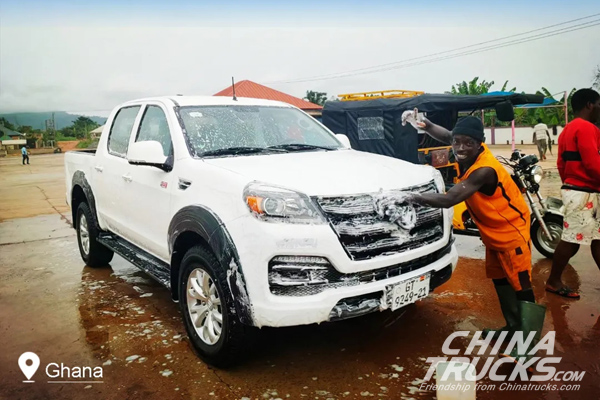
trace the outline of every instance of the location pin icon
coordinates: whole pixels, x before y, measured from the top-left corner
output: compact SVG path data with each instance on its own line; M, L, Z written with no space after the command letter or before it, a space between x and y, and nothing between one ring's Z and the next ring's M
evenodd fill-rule
M18 362L19 366L26 377L28 383L33 381L30 380L33 376L37 370L40 364L40 360L38 356L32 352L24 352L19 358ZM32 365L27 365L29 361Z

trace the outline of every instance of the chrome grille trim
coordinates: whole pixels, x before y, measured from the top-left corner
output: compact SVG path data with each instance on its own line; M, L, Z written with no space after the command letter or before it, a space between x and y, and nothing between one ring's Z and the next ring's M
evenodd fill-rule
M417 216L417 222L415 227L409 231L401 228L395 223L387 220L376 212L375 198L383 196L400 199L405 192L437 193L436 184L432 181L426 184L412 187L402 190L394 190L383 193L361 194L353 196L319 197L314 198L336 234L345 250L352 260L362 260L404 252L435 242L443 238L443 210L420 206L414 206Z

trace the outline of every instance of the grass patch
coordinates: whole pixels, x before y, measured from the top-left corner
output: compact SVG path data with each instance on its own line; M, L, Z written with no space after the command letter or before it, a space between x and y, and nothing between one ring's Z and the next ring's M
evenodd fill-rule
M89 147L92 142L92 140L90 139L80 141L77 145L77 148L81 149L85 149Z

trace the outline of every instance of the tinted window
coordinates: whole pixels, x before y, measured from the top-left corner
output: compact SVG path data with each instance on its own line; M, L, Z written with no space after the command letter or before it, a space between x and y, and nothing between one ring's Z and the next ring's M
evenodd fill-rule
M163 150L163 155L166 156L170 155L172 146L170 133L166 117L163 111L159 106L149 105L146 109L143 116L136 139L136 142L149 141L156 141L162 144Z
M111 128L108 140L108 149L110 154L122 157L126 157L128 148L129 141L135 121L137 115L141 106L134 106L121 109L116 116Z

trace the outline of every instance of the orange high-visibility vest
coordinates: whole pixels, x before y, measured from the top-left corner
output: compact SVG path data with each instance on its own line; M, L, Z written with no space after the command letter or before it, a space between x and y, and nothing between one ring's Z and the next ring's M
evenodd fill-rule
M476 170L485 166L495 170L498 178L498 183L493 196L488 196L478 191L465 201L469 212L480 232L483 243L490 249L501 251L510 250L529 243L531 219L529 210L522 194L510 175L504 167L493 155L486 145L482 144L483 150L479 155L475 163L457 179L461 182L465 180Z

